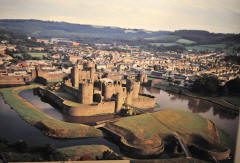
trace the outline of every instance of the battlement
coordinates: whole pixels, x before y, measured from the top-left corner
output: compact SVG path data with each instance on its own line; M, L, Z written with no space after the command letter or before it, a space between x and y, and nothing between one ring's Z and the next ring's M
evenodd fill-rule
M84 81L80 83L79 84L79 88L78 99L80 103L85 104L89 104L93 103L93 82L91 80L88 80Z

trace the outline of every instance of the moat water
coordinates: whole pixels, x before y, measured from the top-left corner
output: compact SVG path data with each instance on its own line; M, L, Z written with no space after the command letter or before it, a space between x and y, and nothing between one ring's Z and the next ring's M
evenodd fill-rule
M0 137L7 138L10 144L19 140L25 140L29 145L34 146L42 146L48 144L52 144L56 147L58 148L71 146L82 145L96 144L105 145L109 147L115 151L119 153L119 147L111 142L103 138L96 138L74 139L55 139L44 135L36 128L32 126L23 120L9 105L5 104L5 103L1 95L0 96ZM51 108L47 105L44 103L41 107L45 106L49 107L44 110L47 111L45 112L52 113L53 117L57 117L60 118L61 114L56 112L54 108L53 107L51 111ZM40 105L35 106L40 107ZM35 98L31 98L29 99L33 99ZM53 114L56 113L55 115Z
M154 111L165 109L180 109L190 111L197 114L201 115L206 118L212 120L216 125L218 127L224 130L231 138L234 144L236 144L236 137L238 125L238 113L230 110L221 106L207 101L180 95L172 94L162 90L153 88L142 88L142 92L153 95L157 98L157 102L159 105L159 107L154 109ZM73 140L59 139L55 139L48 137L44 135L37 129L26 122L20 118L18 114L8 106L0 96L0 136L7 138L11 142L15 142L20 139L27 141L31 145L44 145L48 143L52 143L57 147L63 147L76 145L91 144L102 144L107 146L114 150L114 151L119 152L119 147L111 142L103 138L71 139ZM47 114L57 119L68 122L75 123L81 123L92 124L97 121L116 118L114 115L97 116L89 117L74 117L63 115L60 111L56 109L52 106L47 103L42 101L40 97L34 94L32 90L27 90L20 93L20 97L21 96Z

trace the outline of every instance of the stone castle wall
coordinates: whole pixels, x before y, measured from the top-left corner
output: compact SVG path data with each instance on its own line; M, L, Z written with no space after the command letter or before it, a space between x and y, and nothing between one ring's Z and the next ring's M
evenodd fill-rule
M63 73L52 74L47 71L44 71L39 68L37 68L37 76L40 77L44 78L49 82L56 81L60 80L59 81L61 80L69 74Z
M23 77L21 76L17 77L13 76L0 76L0 85L22 85L26 84Z
M144 94L140 94L138 98L132 99L132 103L131 105L138 108L145 109L154 108L156 103L156 98L153 96Z
M64 84L60 87L63 89L63 90L70 94L76 96L74 97L78 97L78 89L73 88Z
M105 102L99 103L95 105L86 105L79 107L73 107L69 110L69 114L73 116L89 116L101 114L106 114L115 113L115 101L107 101L109 102Z

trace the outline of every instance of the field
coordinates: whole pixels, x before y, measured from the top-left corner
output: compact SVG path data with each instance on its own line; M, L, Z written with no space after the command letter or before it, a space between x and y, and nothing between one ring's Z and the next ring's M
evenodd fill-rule
M2 94L4 99L22 118L32 125L40 129L46 135L58 138L74 138L95 137L99 137L103 136L101 131L89 126L81 124L77 124L69 123L57 120L53 118L42 112L37 108L18 95L21 91L28 89L31 89L35 87L38 87L40 85L32 85L28 86L25 86L13 88L8 88L0 89L0 93Z
M106 146L102 145L82 145L80 146L74 146L62 148L61 148L57 150L68 158L66 159L71 159L72 161L77 160L78 160L83 156L88 156L95 160L97 158L95 157L102 158L103 152L108 150L112 152L112 150Z
M219 48L223 50L224 50L225 46L225 44L210 44L208 45L203 45L189 46L186 47L187 50L191 50L202 51L208 50L209 51L214 51Z
M174 43L150 43L150 45L157 46L163 46L168 47L178 45L180 44Z
M32 56L32 57L36 57L42 59L44 55L46 58L47 54L48 53L35 52L29 52L28 54Z
M175 132L176 132L183 137L187 144L192 142L196 135L209 142L209 144L215 145L219 144L225 144L231 147L231 141L229 137L220 129L216 128L214 124L211 121L204 118L199 115L194 114L190 112L179 110L162 110L157 112L144 114L128 117L106 125L106 128L113 130L125 138L121 140L132 146L136 146L143 149L152 149L156 148L162 144L164 144L165 139L170 136ZM216 151L223 150L220 148L215 148Z
M147 38L145 38L146 40L153 41L158 40L166 42L174 42L178 40L180 38L178 36L172 35L164 35L160 36Z
M197 42L185 39L179 39L175 42L182 44L189 45L196 43Z

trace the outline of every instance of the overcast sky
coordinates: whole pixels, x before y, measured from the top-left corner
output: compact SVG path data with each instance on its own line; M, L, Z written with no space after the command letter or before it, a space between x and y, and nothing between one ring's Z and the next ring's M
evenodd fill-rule
M182 29L196 29L207 30L211 32L232 33L240 33L240 0L0 0L0 19L38 19L45 20L62 21L74 23L97 25L122 27L129 28L137 28L149 30L168 30L172 31Z

